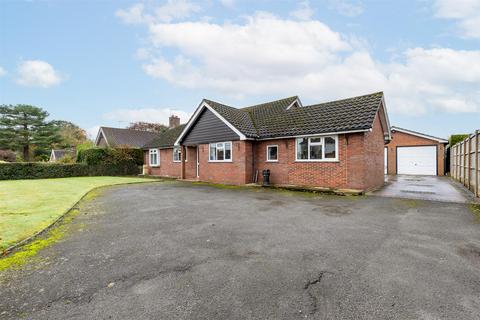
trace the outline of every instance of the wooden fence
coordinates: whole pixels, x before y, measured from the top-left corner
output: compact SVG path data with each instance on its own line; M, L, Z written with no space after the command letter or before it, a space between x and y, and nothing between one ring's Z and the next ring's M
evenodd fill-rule
M474 193L476 197L480 197L480 130L475 130L477 131L461 142L458 143L451 147L450 154L450 171L451 177L460 182L466 187Z

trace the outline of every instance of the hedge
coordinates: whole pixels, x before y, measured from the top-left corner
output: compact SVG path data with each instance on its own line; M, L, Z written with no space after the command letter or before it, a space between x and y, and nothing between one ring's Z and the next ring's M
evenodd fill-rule
M90 149L79 150L77 156L77 162L86 163L90 165L111 164L115 164L127 162L132 162L138 165L143 165L143 150L139 149L113 148L92 148Z
M141 173L141 167L131 162L124 162L113 165L113 164L90 165L83 163L70 164L50 163L0 163L0 180L34 179L47 178L78 177L76 176L108 176L131 175L136 175Z

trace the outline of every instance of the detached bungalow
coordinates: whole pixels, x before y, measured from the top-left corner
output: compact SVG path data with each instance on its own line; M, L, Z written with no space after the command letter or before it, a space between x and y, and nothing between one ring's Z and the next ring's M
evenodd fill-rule
M344 189L370 190L382 186L384 182L384 144L392 138L383 93L382 92L341 100L307 106L303 106L299 98L293 97L239 109L205 99L200 104L187 124L168 131L145 145L145 161L148 173L152 175L178 177L177 178L239 185L255 182L262 182L262 170L269 169L271 174L271 183L278 185L289 185Z

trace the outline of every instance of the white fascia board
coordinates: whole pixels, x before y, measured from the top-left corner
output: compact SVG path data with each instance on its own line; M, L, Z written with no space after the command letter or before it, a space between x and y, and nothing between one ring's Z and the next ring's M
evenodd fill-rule
M383 110L384 114L387 124L388 132L388 136L389 140L392 140L391 129L390 123L386 107L385 99L383 94L382 97L381 103L383 107Z
M448 141L444 139L438 138L432 136L426 135L420 134L422 133L413 132L409 130L400 128L394 126L393 129L394 131L398 131L404 133L416 136L430 140L436 141L442 143L448 143Z
M100 133L101 133L105 141L107 146L109 147L109 144L105 135L103 131L103 129L104 128L100 127L95 140L95 146L98 146L98 141L100 137Z
M298 107L303 107L303 105L298 97L285 109L288 110L296 103L300 106Z

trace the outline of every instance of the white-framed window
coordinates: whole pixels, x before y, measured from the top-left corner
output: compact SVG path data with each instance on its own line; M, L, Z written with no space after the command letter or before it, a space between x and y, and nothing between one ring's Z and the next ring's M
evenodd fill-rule
M152 166L159 166L160 164L159 150L157 149L149 149L149 165Z
M215 143L210 143L209 146L209 161L212 162L231 162L232 160L232 142L219 142Z
M322 161L326 162L331 161L338 161L338 136L313 136L311 137L302 137L296 139L296 161Z
M179 146L175 146L173 149L173 162L180 162L181 160L181 147Z
M267 145L266 152L267 150L267 162L278 162L278 145Z

